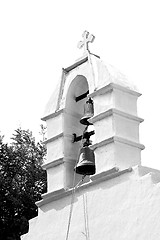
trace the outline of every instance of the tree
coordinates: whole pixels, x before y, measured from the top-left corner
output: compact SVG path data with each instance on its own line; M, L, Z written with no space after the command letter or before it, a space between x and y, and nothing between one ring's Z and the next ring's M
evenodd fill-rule
M23 130L20 128L14 132L12 139L12 143L9 145L3 142L3 137L0 137L0 239L7 240L11 239L16 240L20 239L20 236L28 231L28 220L36 216L37 216L37 207L35 204L35 202L41 199L41 195L46 191L46 171L43 170L41 166L43 162L43 159L46 153L46 149L41 142L36 143L35 139L32 135L32 132L28 130Z

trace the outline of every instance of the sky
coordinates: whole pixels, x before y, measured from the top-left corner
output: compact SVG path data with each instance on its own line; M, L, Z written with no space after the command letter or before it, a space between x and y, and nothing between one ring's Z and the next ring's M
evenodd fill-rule
M60 79L61 69L67 67L75 62L75 60L82 56L82 51L77 48L78 41L82 40L82 34L85 29L96 36L95 41L90 46L90 51L100 56L103 61L112 65L119 69L131 81L137 86L142 95L138 101L138 116L144 118L144 122L140 126L140 142L145 145L145 150L142 151L142 165L154 168L160 169L159 145L160 125L160 94L159 90L160 74L160 4L158 0L98 0L83 0L79 1L73 0L44 1L40 0L0 0L0 109L1 113L0 118L0 133L4 135L7 142L17 128L30 129L37 138L39 137L40 126L45 106L57 83Z

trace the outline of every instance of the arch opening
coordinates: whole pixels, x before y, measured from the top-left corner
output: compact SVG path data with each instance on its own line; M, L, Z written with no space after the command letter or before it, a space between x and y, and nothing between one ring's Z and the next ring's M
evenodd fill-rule
M69 188L73 187L74 183L74 168L77 162L80 148L81 148L81 141L75 142L73 144L73 133L74 133L78 136L82 135L83 132L85 128L85 126L80 123L80 120L84 113L84 105L87 99L87 94L85 93L89 92L89 86L87 80L84 76L80 75L77 75L72 81L69 87L66 98L65 107L63 127L64 131L64 184L65 188ZM77 174L76 173L75 180L75 185L81 179L81 175ZM77 97L82 96L84 95L84 97L76 102Z

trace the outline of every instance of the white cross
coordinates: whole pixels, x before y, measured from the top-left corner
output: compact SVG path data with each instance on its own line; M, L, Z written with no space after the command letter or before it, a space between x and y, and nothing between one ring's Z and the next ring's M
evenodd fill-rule
M93 40L94 42L95 36L91 34L87 31L84 31L82 35L83 39L83 41L80 41L78 44L78 48L82 49L80 48L84 47L84 53L89 52L89 45L88 47L90 41L92 44Z

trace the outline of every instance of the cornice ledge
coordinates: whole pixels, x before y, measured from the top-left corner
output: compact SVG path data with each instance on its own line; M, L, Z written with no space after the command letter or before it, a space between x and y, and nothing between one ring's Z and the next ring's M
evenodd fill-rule
M78 118L81 117L81 114L73 112L73 111L66 109L62 108L64 109L61 109L55 112L41 118L41 120L45 121L50 119L54 118L63 113L69 114L73 116Z
M91 98L98 95L102 95L108 92L114 91L113 90L113 86L112 88L111 84L109 84L99 89L97 89L93 92L89 94L88 93L88 97L92 97Z
M119 142L130 145L131 146L138 148L142 150L144 150L145 146L143 144L136 142L132 141L128 139L123 138L118 136L114 136L114 140L118 142Z
M122 91L127 92L138 97L140 97L142 94L135 90L127 88L127 87L120 85L116 83L114 83L112 82L111 84L113 88L118 89Z
M101 88L97 89L92 93L87 96L92 97L99 95L101 95L107 92L113 91L113 89L117 89L122 91L125 92L126 92L138 97L142 95L142 94L134 90L132 90L128 88L112 82L113 83L110 83L107 85Z
M48 140L43 141L43 145L44 143L45 145L58 139L59 138L63 137L64 136L63 132L57 135L47 139Z
M94 150L99 147L102 147L103 146L111 143L114 142L114 136L112 136L100 142L94 144L89 147L93 150Z
M94 177L91 177L93 180L84 184L80 185L76 190L76 192L78 192L84 189L97 184L103 181L108 181L120 176L126 173L128 173L132 171L132 168L128 168L117 172L114 167L114 171L113 169L107 171L97 175L94 179ZM63 198L72 194L72 192L73 188L68 190L64 190L63 188L56 191L44 194L42 196L43 199L40 201L36 202L36 204L39 208L40 207L44 205L57 200ZM114 172L111 173L111 170Z
M144 145L130 140L128 139L123 138L119 136L112 136L102 141L90 146L91 149L94 150L99 147L101 147L114 142L118 142L132 146L140 149L142 150L146 147Z
M130 114L114 108L111 108L89 119L89 122L94 123L100 120L112 115L112 114L116 114L123 117L136 121L141 123L142 122L145 120L137 116Z
M58 158L60 159L57 159L53 161L48 163L44 163L42 166L43 169L45 170L59 165L64 163L63 158Z
M45 121L55 117L61 114L62 112L63 114L64 109L61 109L55 112L45 116L40 119L43 121Z

